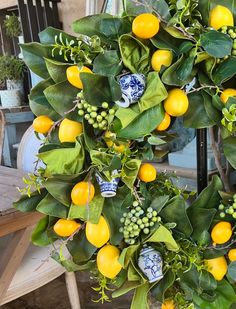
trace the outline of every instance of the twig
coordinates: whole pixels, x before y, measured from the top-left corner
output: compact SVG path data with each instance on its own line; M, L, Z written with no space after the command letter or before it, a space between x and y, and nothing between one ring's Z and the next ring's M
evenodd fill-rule
M215 163L221 177L222 181L224 185L225 190L228 192L230 191L230 185L229 180L221 164L221 153L219 150L219 148L215 139L214 128L215 127L210 127L212 128L209 128L210 139L211 141L211 145L215 160Z
M207 86L202 86L198 88L193 88L193 90L190 90L188 93L188 94L196 92L199 92L200 90L207 89L218 89L218 86L214 86L206 85Z
M66 115L76 110L77 107L79 102L77 100L73 102L77 102L77 104L75 104L75 106L69 110L63 113Z

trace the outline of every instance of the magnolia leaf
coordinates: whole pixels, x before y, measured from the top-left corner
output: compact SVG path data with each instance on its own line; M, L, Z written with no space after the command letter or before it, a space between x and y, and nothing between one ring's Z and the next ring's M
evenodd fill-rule
M216 58L222 58L226 56L231 55L232 45L233 47L233 42L231 38L226 34L213 30L203 33L200 37L200 42L204 50L210 55Z
M46 196L47 192L45 189L41 189L40 193L37 191L33 192L30 197L26 195L21 196L21 198L17 201L13 203L13 207L22 212L28 212L35 211L37 206L42 199Z
M141 160L135 159L130 159L126 162L124 163L122 171L122 180L132 191L134 183L137 177L141 163L142 163Z
M119 262L122 266L123 268L127 268L135 252L139 249L140 245L141 244L136 244L138 245L132 245L122 250L122 251L119 257Z
M135 118L139 116L140 112L137 108L138 105L136 103L136 106L133 106L129 108L125 108L119 107L118 108L116 112L115 116L121 121L122 127L123 128L127 127Z
M143 284L143 285L136 288L135 291L132 301L130 309L135 309L139 307L140 308L144 309L148 309L149 307L147 299L147 297L150 287L149 283L148 283Z
M64 180L63 181L55 178L49 178L44 184L44 186L51 195L57 200L61 203L66 206L70 206L71 202L71 199L70 194L74 184L73 184Z
M231 136L223 140L223 147L224 153L227 159L234 169L236 169L236 142L235 137Z
M234 57L229 57L229 58L220 64L213 73L213 80L216 85L220 85L230 79L235 75L236 71L236 58Z
M45 216L38 222L33 231L31 235L31 240L34 245L39 246L45 247L53 243L57 238L58 237L54 234L53 236L49 236L48 229L51 224L49 216ZM55 221L53 218L54 222L52 223L55 223Z
M69 66L69 64L67 63L61 63L61 62L50 59L45 58L45 60L46 66L50 76L56 84L67 80L66 71L66 70Z
M119 56L117 51L113 50L107 50L109 51L104 51L104 53L103 54L99 54L95 59L93 63L93 72L99 75L106 76L115 76L119 74L122 69L122 62Z
M157 136L153 135L152 135L148 138L148 142L150 145L154 145L157 146L166 144L166 142L162 139Z
M65 206L55 199L54 198L53 196L48 193L40 202L37 206L36 211L37 209L37 211L50 216L60 218L67 218L68 212L68 207Z
M55 36L61 36L63 42L66 42L67 39L70 42L72 40L76 41L76 37L69 34L65 32L60 29L58 29L51 27L47 27L47 28L40 32L39 35L40 42L43 44L47 44L51 45L55 44Z
M235 282L236 282L236 262L234 261L235 262L231 262L228 266L227 274L230 278L231 279Z
M162 279L156 284L154 286L151 290L152 295L160 302L163 302L165 299L165 294L168 289L174 284L175 280L175 274L171 271L173 270L168 270L163 279Z
M177 251L179 250L179 246L178 245L174 239L170 231L167 229L162 225L160 225L156 230L149 238L145 240L145 243L152 242L158 243L159 242L164 242L168 250L173 251Z

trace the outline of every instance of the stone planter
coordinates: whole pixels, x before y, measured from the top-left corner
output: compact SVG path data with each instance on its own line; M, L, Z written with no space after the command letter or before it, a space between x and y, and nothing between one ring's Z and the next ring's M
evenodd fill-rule
M7 91L8 90L19 90L22 97L23 99L24 95L24 88L23 81L22 79L20 80L6 80Z
M12 107L16 107L21 105L21 95L20 90L16 89L12 89L14 90L2 90L0 91L1 103L2 107L8 108Z

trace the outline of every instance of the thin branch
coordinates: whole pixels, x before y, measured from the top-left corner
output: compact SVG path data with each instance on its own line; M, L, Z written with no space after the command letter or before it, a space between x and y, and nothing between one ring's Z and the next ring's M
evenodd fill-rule
M215 160L215 163L220 175L222 181L224 185L225 190L228 192L230 191L230 185L229 180L221 164L221 153L218 149L218 146L216 140L215 141L214 127L210 127L212 128L209 128L210 139L211 141L211 145Z
M190 90L188 93L188 94L201 91L201 90L206 89L211 89L209 90L214 89L218 89L218 86L214 86L206 85L207 86L202 86L198 88L193 88L193 90Z

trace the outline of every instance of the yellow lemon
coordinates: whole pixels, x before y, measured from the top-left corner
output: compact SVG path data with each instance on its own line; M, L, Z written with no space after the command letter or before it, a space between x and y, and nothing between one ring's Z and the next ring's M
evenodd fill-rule
M88 67L84 66L83 66L80 70L78 66L74 65L67 68L66 73L68 82L74 86L75 87L81 89L83 89L83 85L81 80L80 77L80 73L93 73Z
M157 176L157 172L155 168L152 164L147 163L143 163L140 168L138 174L139 179L144 182L151 182L155 180Z
M83 129L82 124L79 122L73 121L68 119L64 119L61 123L59 127L59 139L61 143L67 142L71 142L72 143L76 142L76 137L82 133Z
M171 122L171 118L169 114L165 112L164 118L158 126L157 126L156 130L159 131L165 131L169 127Z
M229 249L228 256L230 261L232 262L236 261L236 249L231 249L230 251Z
M217 223L213 228L211 232L211 236L212 240L215 244L223 244L230 240L230 239L232 235L232 228L230 223L225 221L220 221L222 222Z
M215 29L216 30L220 29L223 26L234 26L234 20L232 12L226 7L225 6L217 5L210 11L209 18L209 25Z
M73 203L78 206L83 206L91 202L93 198L95 193L95 189L92 183L87 182L85 181L81 181L74 186L71 192L71 198Z
M224 256L223 256L208 260L205 260L206 266L207 264L208 272L210 272L212 274L217 281L221 281L227 272L227 264L226 260Z
M114 246L108 244L106 245L100 249L97 255L97 266L100 273L106 277L111 279L115 278L120 271L121 271L122 267L118 260L120 255L120 252L118 248Z
M174 301L172 300L166 300L162 305L161 309L174 309L175 308L174 303Z
M109 227L104 217L102 216L101 216L98 223L96 224L92 224L94 223L87 222L85 231L87 240L93 245L98 248L102 247L103 245L107 243L110 238L110 232Z
M73 234L77 229L81 227L81 224L76 222L75 220L63 219L59 219L55 224L53 228L56 234L62 237L67 237Z
M225 89L221 94L220 97L223 103L226 104L227 102L230 97L236 97L236 89L228 88L229 89Z
M105 142L108 147L109 148L113 148L115 152L122 153L128 148L128 145L130 144L117 141L113 141L116 139L116 134L109 131L106 131L104 135L105 139Z
M151 63L151 64L154 71L160 72L162 66L167 67L168 67L171 65L173 58L173 53L169 50L156 50L152 56Z
M172 116L176 117L184 115L188 109L189 105L189 103L188 98L186 94L183 90L176 88L174 89L173 89L168 92L168 97L165 99L164 104L164 108L167 113Z
M132 32L138 37L142 39L149 39L156 35L159 31L159 26L160 22L158 18L154 15L150 13L144 13L139 15L133 20L132 27Z
M34 131L38 132L39 133L45 134L49 132L49 131L53 125L53 123L54 123L52 119L45 115L41 115L34 119L33 123L33 127Z

